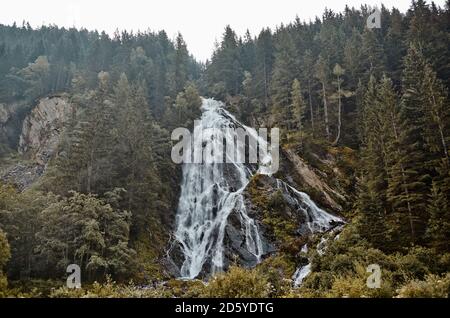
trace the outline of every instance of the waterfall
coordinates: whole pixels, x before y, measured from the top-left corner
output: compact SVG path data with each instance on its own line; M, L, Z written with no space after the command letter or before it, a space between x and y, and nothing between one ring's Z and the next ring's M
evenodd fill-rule
M224 265L224 240L228 219L231 213L237 213L240 224L240 230L245 238L245 250L253 256L255 263L259 263L264 252L261 235L257 224L247 213L243 193L253 175L257 173L268 174L267 165L272 159L266 151L259 155L261 164L255 165L234 162L230 163L184 163L181 190L177 213L175 236L180 245L184 257L184 261L181 267L181 274L183 278L193 279L203 272L214 273L223 269ZM213 134L202 135L202 148L212 152L223 147L223 139L228 137L229 132L226 128L234 128L241 127L261 144L267 145L266 141L259 137L255 130L240 123L236 118L223 108L223 103L210 99L203 99L201 123L202 129L215 128ZM311 233L322 232L333 227L333 222L341 222L339 218L332 215L317 207L307 194L299 191L282 181L277 179L277 187L294 202L298 212L305 215L306 223L301 225L301 233Z
M255 221L248 216L244 202L243 192L254 172L250 167L242 163L221 163L193 164L183 164L183 178L177 216L177 224L175 236L180 243L185 259L181 268L181 276L187 278L194 278L198 276L207 262L209 262L210 272L220 271L224 265L223 255L224 251L223 243L228 216L234 211L238 213L241 225L241 229L245 234L245 243L247 251L253 255L256 262L260 261L263 249L258 227ZM242 127L256 137L256 131L239 123L234 117L223 108L223 104L212 99L204 99L202 106L203 111L201 121L202 129L213 128L229 128ZM227 129L214 129L214 135L203 136L202 144L204 149L217 149L227 133Z
M293 201L298 212L303 214L305 217L305 222L301 226L299 230L300 234L311 234L324 232L343 222L341 218L332 215L317 206L313 200L305 193L299 191L281 180L277 179L277 185L278 189L282 190L283 194Z

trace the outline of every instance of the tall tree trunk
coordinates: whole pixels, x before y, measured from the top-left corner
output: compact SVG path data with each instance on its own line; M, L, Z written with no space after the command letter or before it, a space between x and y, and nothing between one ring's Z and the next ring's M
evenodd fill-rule
M445 157L447 167L448 167L449 161L448 149L445 138L444 133L444 128L442 122L441 117L436 114L437 120L435 120L437 123L439 131L441 141L443 149L444 155L444 159ZM436 99L434 95L435 94L432 94L433 102L434 105L436 105Z
M309 103L310 111L311 121L312 135L314 138L314 120L313 107L312 103L311 88L311 84L309 78L308 81L308 89Z
M340 76L337 77L338 93L338 121L337 134L336 138L333 143L333 144L335 147L338 143L340 138L341 132L341 97L340 80Z
M322 84L323 95L324 113L324 117L325 125L326 137L328 141L330 137L329 123L328 114L327 98L326 97L325 83L323 81Z
M267 78L266 61L264 57L264 93L265 107L265 111L269 110L268 109L268 95Z
M86 189L89 194L91 191L92 176L93 158L93 151L91 151L90 154L90 159L88 163L87 172L87 189Z

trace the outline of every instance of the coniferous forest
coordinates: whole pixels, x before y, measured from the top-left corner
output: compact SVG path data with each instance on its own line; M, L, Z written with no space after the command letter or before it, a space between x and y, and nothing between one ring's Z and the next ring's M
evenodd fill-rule
M254 34L239 35L227 25L211 58L204 63L195 60L181 34L171 40L164 31L108 33L56 26L6 25L0 25L0 297L303 297L449 297L450 285L450 1L442 7L424 0L414 0L406 13L393 8L380 7L382 28L368 28L366 22L373 9L367 5L359 8L344 7L340 13L328 10L311 22L299 20ZM183 258L175 233L183 173L182 166L171 161L172 131L178 127L192 128L195 120L201 118L203 97L222 101L226 110L248 127L280 127L280 169L274 176L308 195L318 207L339 218L342 223L317 233L298 230L306 221L298 212L307 209L266 176L254 173L243 193L247 209L264 237L262 255L254 265L243 256L242 247L233 243L241 236L231 214L224 239L224 270L213 273L203 271L193 279L179 279ZM66 287L68 265L76 264L81 268L82 288ZM381 282L375 289L368 282L370 264L376 264L381 271Z

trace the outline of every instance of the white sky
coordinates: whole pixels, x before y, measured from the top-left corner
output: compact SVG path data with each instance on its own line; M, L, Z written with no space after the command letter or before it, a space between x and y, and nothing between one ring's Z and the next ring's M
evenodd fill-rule
M214 42L220 39L226 25L229 24L239 35L243 35L248 27L253 36L264 27L269 27L273 28L281 23L288 23L294 20L297 14L301 20L313 20L316 15L320 17L326 6L336 12L343 11L345 4L359 8L361 4L379 5L383 2L388 9L394 6L404 13L409 7L412 0L315 0L311 1L291 0L162 0L155 1L147 0L38 0L2 0L0 7L0 24L12 24L15 20L20 26L24 19L34 27L44 24L54 24L67 27L73 26L86 28L90 30L104 30L111 35L117 27L120 30L145 30L150 29L154 31L164 29L170 38L175 38L177 31L181 32L188 46L189 51L198 59L203 61L210 57L214 47ZM444 6L445 0L436 0L437 5Z

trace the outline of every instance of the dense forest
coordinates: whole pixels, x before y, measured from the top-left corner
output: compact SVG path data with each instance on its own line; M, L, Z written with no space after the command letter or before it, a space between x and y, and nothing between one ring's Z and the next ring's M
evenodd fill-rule
M17 152L25 142L19 138L24 119L43 98L61 96L74 106L64 125L55 153L46 158L39 175L29 186L21 187L4 173L0 185L0 296L103 297L402 297L448 297L450 290L450 164L449 160L450 126L450 1L443 8L418 0L413 2L407 12L380 7L382 28L367 29L366 20L373 10L369 7L348 8L339 13L327 10L312 22L296 20L289 24L240 37L228 25L209 62L202 64L190 55L181 33L172 42L164 31L139 33L117 32L111 37L105 33L48 26L33 28L28 24L0 27L0 112L9 113L0 131L0 165L4 172L16 164L27 165L36 158L25 151ZM329 186L343 195L337 199L342 209L334 211L347 221L339 237L328 244L325 253L315 250L301 251L301 246L319 244L321 237L301 237L282 213L288 208L278 192L266 198L258 175L249 184L249 193L264 216L262 220L279 248L254 268L246 268L237 262L205 283L198 280L175 280L164 258L171 243L181 179L181 167L170 160L171 132L175 127L190 127L201 114L201 96L209 96L225 102L227 109L247 125L254 127L280 127L282 152L303 158L306 164L322 174ZM79 263L87 288L72 290L65 289L66 266ZM366 266L375 263L381 265L383 276L381 288L371 289L366 286ZM297 289L290 280L295 270L306 258L311 259L311 272ZM320 193L305 189L322 206L329 207ZM286 177L286 170L280 170L279 177Z

